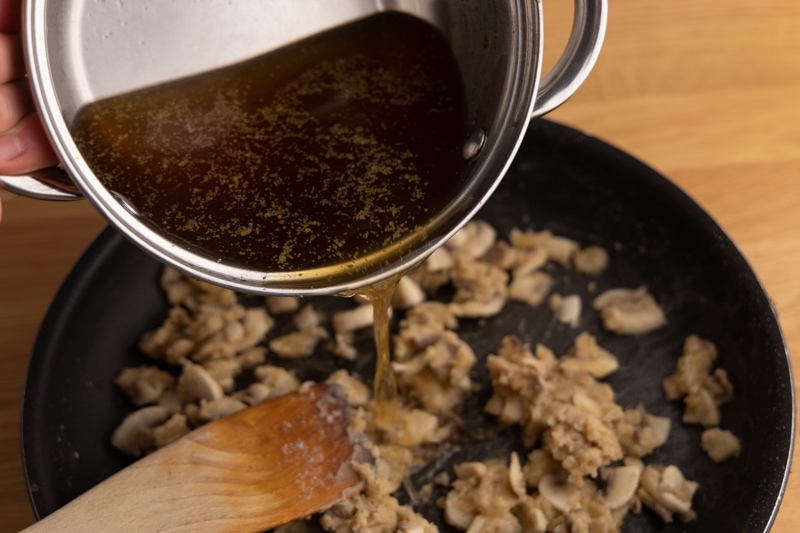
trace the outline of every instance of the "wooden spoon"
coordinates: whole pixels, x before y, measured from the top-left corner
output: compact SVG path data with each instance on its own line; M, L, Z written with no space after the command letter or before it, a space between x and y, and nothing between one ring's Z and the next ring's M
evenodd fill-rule
M57 511L28 528L24 532L85 532L90 531L141 532L257 532L314 513L358 492L362 482L351 463L362 449L350 441L347 429L347 404L332 385L319 385L305 393L294 393L250 408L201 427L167 446L143 458L109 478Z

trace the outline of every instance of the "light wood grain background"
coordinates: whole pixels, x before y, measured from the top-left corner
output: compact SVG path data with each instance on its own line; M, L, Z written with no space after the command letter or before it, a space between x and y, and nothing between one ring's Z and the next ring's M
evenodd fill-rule
M629 152L663 172L700 203L728 231L752 265L774 301L797 369L800 355L800 5L796 0L610 0L611 13L604 50L593 74L576 96L549 117L589 132ZM19 450L19 412L26 365L38 326L61 280L104 222L88 203L54 204L18 198L6 203L0 231L0 532L16 531L34 521L26 493ZM551 65L566 37L572 6L570 0L545 0L547 63ZM777 533L800 532L800 480L791 476L785 499L773 529Z

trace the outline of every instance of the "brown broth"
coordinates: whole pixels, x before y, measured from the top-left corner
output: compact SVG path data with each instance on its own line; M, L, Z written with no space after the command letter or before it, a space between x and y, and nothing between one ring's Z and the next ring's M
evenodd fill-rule
M391 312L391 301L401 274L359 290L358 294L369 301L373 307L373 324L374 338L377 355L375 374L373 380L373 395L375 402L375 420L379 428L388 428L395 422L398 406L398 394L396 377L391 364L391 356L389 332L389 323Z
M352 23L248 61L217 71L93 103L80 111L72 128L76 143L95 174L110 189L124 196L142 215L167 232L207 252L216 259L258 271L295 271L341 265L372 255L400 239L422 235L426 223L456 195L465 165L459 150L466 136L466 106L461 76L447 41L434 26L406 14L387 12Z

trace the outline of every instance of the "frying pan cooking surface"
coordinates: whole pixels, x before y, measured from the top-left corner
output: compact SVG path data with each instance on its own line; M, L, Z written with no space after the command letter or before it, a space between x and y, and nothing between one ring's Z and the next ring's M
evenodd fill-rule
M509 173L478 217L490 222L504 239L512 227L542 229L577 240L583 245L600 244L611 253L610 267L596 279L598 293L606 288L647 286L666 311L669 325L650 334L624 338L603 331L594 313L584 312L579 329L589 331L620 360L620 369L607 380L615 388L618 403L627 408L642 403L650 413L673 418L670 442L646 459L646 463L674 464L702 485L694 499L697 522L665 525L648 510L628 518L622 531L766 531L773 521L788 475L794 432L794 400L791 371L784 341L772 305L741 253L714 221L679 189L649 167L605 143L567 127L542 119L533 122ZM112 382L121 369L149 361L136 348L140 334L161 324L168 308L158 284L161 265L109 228L100 234L69 274L46 316L31 357L23 405L22 438L24 466L32 504L38 517L47 515L131 462L110 447L110 434L132 407ZM700 427L681 424L682 403L663 400L660 381L673 372L686 335L694 333L717 344L719 354L717 365L726 369L735 388L734 400L722 408L722 426L735 432L742 441L742 455L722 465L713 464L699 448ZM535 308L510 302L499 316L479 321L463 321L459 331L481 360L497 349L503 336L514 333L531 344L542 342L560 355L571 345L578 330L556 323L546 305ZM428 481L435 469L469 460L505 455L520 445L516 432L497 427L491 419L480 414L469 418L461 440L442 457L414 474L417 485ZM296 366L301 378L321 379L331 371L333 358L320 357ZM585 278L562 271L556 289L563 294L578 293L590 300ZM347 368L363 376L372 376L372 357L366 355ZM330 311L350 305L344 298L320 298L315 305ZM465 406L478 412L490 393L488 385ZM368 331L359 342L365 352L374 353ZM441 521L441 512L432 504L425 507L430 517ZM486 382L485 370L474 377Z

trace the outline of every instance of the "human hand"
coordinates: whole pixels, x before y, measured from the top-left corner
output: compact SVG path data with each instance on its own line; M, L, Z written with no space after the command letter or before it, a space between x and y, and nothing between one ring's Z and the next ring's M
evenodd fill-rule
M54 165L58 160L48 139L34 105L28 82L25 76L25 69L20 31L22 0L0 0L0 174L12 175L24 173ZM2 217L2 203L0 203L0 217Z

